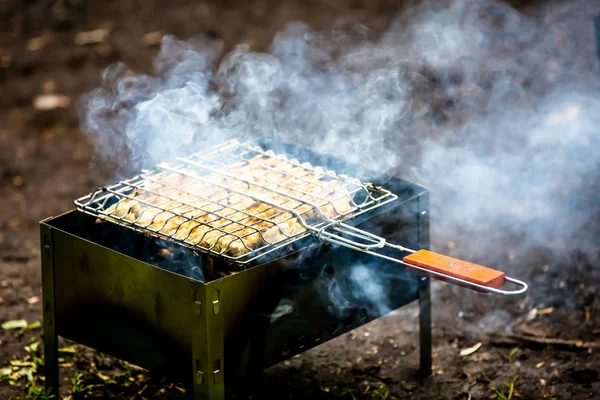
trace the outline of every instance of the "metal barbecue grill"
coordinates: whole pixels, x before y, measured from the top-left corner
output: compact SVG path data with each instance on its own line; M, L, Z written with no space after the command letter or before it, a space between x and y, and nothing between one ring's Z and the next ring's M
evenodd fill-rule
M304 163L256 146L233 139L212 149L183 158L178 158L179 164L175 165L164 163L158 165L158 171L148 171L139 176L81 198L74 203L84 211L108 217L189 245L198 245L189 240L194 229L206 227L199 242L212 233L219 232L212 244L199 248L246 264L295 240L313 233L320 239L390 260L436 277L478 290L506 295L522 294L528 289L524 282L508 277L503 279L521 287L512 291L502 290L424 267L429 266L407 262L373 251L387 246L400 251L416 253L413 249L389 243L383 238L343 223L345 219L354 218L363 213L397 199L389 190ZM115 216L115 211L107 212L107 204L116 199L128 199L135 203L130 208L140 205L142 210L134 220L126 220L124 216ZM264 177L264 171L250 167L242 175L228 172L241 166L248 167L256 159L257 165L287 180L291 179L297 183L293 186ZM238 206L242 199L231 200L235 194L268 206L259 212L249 213ZM202 181L201 189L218 188L223 190L214 200L186 187ZM280 232L279 239L271 241L255 226L262 222ZM175 176L190 177L192 182L177 187L164 181ZM234 241L245 247L241 254L234 256L226 254ZM289 170L271 167L274 159L281 166L293 166L301 171L300 175L292 175ZM301 227L292 234L278 227L293 221ZM144 224L138 222L149 208L160 211ZM254 236L262 245L252 250L243 239ZM171 219L179 219L171 234L164 234L163 229ZM196 220L193 215L210 214L213 219L207 223ZM340 211L335 203L347 198L351 206ZM142 200L130 194L136 190L149 196L149 200ZM156 189L147 188L148 184L170 192L179 193L175 195L160 194ZM250 189L255 187L273 196L253 195ZM156 230L151 227L159 215L166 217ZM335 193L334 199L328 199L319 194L325 191ZM451 267L461 269L457 260L448 260ZM323 211L328 206L335 214L329 218ZM215 176L232 180L227 184L219 182ZM195 204L182 200L183 196L192 197ZM302 189L309 184L315 187L310 192ZM340 187L331 187L330 182L342 182ZM194 224L192 229L181 229L184 224ZM261 216L270 211L275 212L267 218ZM226 243L214 250L220 240ZM317 174L317 179L307 177ZM472 264L466 268L478 268ZM218 208L209 210L210 205ZM179 232L186 232L176 238Z
M425 188L392 176L365 171L355 165L288 144L271 141L243 142L233 140L143 172L139 175L75 200L77 209L41 222L46 384L55 391L58 386L57 334L190 385L196 399L216 399L224 397L226 383L244 378L419 299L422 374L431 373L431 337L429 276L483 292L507 295L524 293L528 285L494 270L428 251L429 243L428 193ZM364 296L352 283L352 274L357 265L367 269L383 288L379 302ZM331 289L344 298L343 307L327 296ZM507 281L522 287L512 291L500 289ZM365 176L380 176L373 182L369 179Z

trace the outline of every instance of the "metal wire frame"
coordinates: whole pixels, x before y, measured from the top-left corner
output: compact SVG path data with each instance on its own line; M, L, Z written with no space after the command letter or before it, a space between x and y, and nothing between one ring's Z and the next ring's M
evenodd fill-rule
M242 143L234 139L209 149L178 160L178 165L160 163L157 168L111 186L100 189L75 201L80 210L96 216L100 216L142 231L150 232L234 260L239 263L247 263L311 234L306 228L289 235L280 227L288 221L297 220L303 228L307 227L307 220L317 214L320 218L311 227L329 226L334 221L347 220L396 199L396 195L384 189L360 182L356 179L286 157L247 143ZM123 201L127 199L136 202L121 217L107 211L114 201ZM220 189L225 195L215 198L188 189L201 183L207 188ZM267 207L256 213L248 213L241 205L244 197L257 201ZM251 194L247 190L235 189L240 185L257 187L271 195L269 201ZM266 228L279 230L280 240L270 241L266 239L264 233ZM227 254L234 241L239 241L246 251L238 255ZM174 186L164 181L172 177L188 178L188 184ZM170 234L162 231L173 218L178 218L178 225ZM336 201L347 199L351 205L350 210L337 210ZM254 235L260 237L259 245L250 248L244 240ZM140 222L147 210L159 211L146 224ZM207 235L216 232L220 235L208 246L202 245ZM126 219L136 204L143 206L134 220ZM197 229L206 229L199 240L188 240ZM250 166L251 179L234 174ZM150 227L156 224L155 219L162 214L165 218L160 227ZM269 172L284 177L282 181L271 180L268 176ZM271 166L272 161L277 161L288 168L284 169ZM211 215L212 221L202 221L198 219L200 215ZM159 194L160 188L180 195ZM322 211L327 207L335 214L327 216ZM224 180L235 181L235 185L223 184ZM341 195L328 198L324 193ZM238 201L232 201L234 193L238 195ZM134 190L143 195L133 195ZM150 182L158 187L150 188ZM258 162L254 168L249 164ZM289 181L297 184L291 187ZM168 203L176 205L167 208Z

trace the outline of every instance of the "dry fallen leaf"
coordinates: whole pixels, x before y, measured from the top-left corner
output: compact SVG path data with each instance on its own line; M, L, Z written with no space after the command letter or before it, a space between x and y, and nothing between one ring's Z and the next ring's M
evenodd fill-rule
M554 308L552 307L547 307L549 308L541 309L537 310L537 315L543 315L552 313L554 310Z
M538 314L538 312L537 308L532 308L528 313L526 317L526 321L532 321Z
M105 29L96 29L96 30L80 32L76 34L75 39L75 44L82 46L84 45L100 43L108 38L109 31Z
M153 31L155 32L150 32L145 34L142 38L142 42L147 46L155 46L160 44L164 35L164 31Z
M37 51L43 48L45 45L47 41L46 37L42 36L34 38L28 40L26 47L27 51Z
M536 364L536 368L538 368L538 369L542 367L544 364L543 360L542 362L540 362Z
M491 354L488 352L484 352L482 353L478 353L473 355L472 360L475 361L489 361L491 358Z
M40 298L37 296L33 296L27 299L28 304L35 304L39 302Z
M101 379L101 380L105 382L109 380L110 380L110 376L102 374L101 372L97 371L95 372L96 376Z
M62 95L47 94L38 96L34 101L33 107L38 110L50 110L58 108L66 108L71 105L71 101L69 97Z
M12 182L13 186L18 187L22 186L24 184L24 180L22 176L16 175L18 176L13 177Z
M482 345L481 341L473 346L468 348L466 348L460 351L460 355L461 357L470 355L476 352Z

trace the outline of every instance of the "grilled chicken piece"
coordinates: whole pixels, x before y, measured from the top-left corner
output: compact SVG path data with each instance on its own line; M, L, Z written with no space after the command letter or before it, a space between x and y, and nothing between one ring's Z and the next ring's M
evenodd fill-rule
M348 183L317 168L281 158L259 155L247 161L229 165L223 172L206 175L192 169L182 170L182 174L167 172L148 176L134 184L135 190L104 211L105 218L123 219L143 228L219 253L235 257L243 255L262 246L271 245L306 231L304 224L310 224L312 220L323 221L319 209L327 219L336 219L354 209Z

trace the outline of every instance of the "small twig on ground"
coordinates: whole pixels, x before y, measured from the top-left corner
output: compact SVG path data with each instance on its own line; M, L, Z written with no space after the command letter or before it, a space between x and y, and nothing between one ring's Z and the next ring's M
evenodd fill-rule
M523 343L533 345L554 346L563 348L569 350L586 350L592 348L600 348L600 343L596 342L585 342L581 340L574 340L538 337L516 334L512 334L504 336L493 336L488 338L489 341L494 344L505 345L513 345Z

